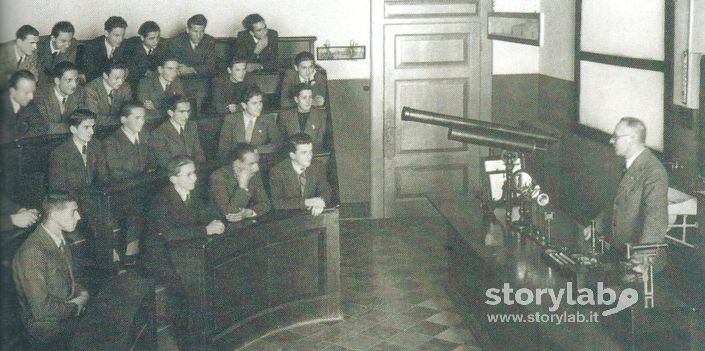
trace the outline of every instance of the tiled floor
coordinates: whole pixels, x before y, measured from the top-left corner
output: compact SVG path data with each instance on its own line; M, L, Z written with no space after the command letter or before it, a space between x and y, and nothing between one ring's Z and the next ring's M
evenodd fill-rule
M341 256L343 321L302 326L267 336L244 347L242 351L293 350L299 351L318 350L332 351L345 350L395 351L400 350L480 350L473 336L444 292L443 283L446 272L445 225L442 219L433 217L386 220L365 220L341 221Z

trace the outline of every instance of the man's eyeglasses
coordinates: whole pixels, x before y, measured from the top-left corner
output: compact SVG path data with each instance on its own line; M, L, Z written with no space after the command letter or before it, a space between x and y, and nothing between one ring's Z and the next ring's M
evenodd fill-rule
M611 136L611 140L616 140L621 137L630 136L630 134L612 134Z

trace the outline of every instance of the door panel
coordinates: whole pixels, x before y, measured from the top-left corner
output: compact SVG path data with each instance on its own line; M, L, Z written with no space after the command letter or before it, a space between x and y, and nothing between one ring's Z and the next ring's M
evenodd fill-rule
M433 215L434 211L423 195L429 193L453 193L464 192L476 186L479 176L479 148L447 140L447 128L412 122L401 121L401 111L404 106L468 118L480 119L480 18L471 18L463 23L416 24L390 24L385 26L384 35L384 140L384 190L385 214L390 215Z

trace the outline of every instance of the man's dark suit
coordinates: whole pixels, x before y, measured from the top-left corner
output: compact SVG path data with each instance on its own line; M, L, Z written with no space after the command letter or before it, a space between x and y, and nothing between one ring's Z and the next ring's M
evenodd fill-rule
M12 262L13 276L21 308L22 320L33 342L42 346L50 346L54 349L58 349L69 341L75 325L79 305L67 301L79 296L85 289L73 279L73 263L70 247L66 246L63 253L44 228L40 225L24 242L16 253Z
M193 78L212 78L215 74L215 65L216 61L215 52L215 39L206 33L194 50L191 45L190 39L187 33L184 32L169 40L169 52L177 59L179 63L193 68L197 71ZM181 76L185 80L191 78L190 76Z
M326 129L326 124L327 117L325 109L313 108L310 110L310 114L306 122L305 129L301 131L298 114L298 110L295 108L282 112L279 116L278 123L282 132L285 141L290 136L299 132L303 132L309 135L313 141L314 152L318 152L322 150Z
M282 82L280 98L280 106L283 108L288 108L296 106L296 103L292 95L295 90L297 85L301 83L298 72L292 68L288 68L285 72ZM327 79L324 73L319 70L317 70L314 76L314 80L308 83L312 86L312 93L313 97L320 96L326 98L327 88Z
M626 243L640 244L651 243L663 243L668 227L667 201L668 183L668 176L663 166L650 150L646 149L635 159L620 181L614 201L612 214L610 243L615 247L620 248ZM658 272L666 264L662 257L655 262L655 268Z
M257 55L254 52L256 45L254 38L248 30L240 31L237 36L235 53L235 57L241 58L245 58L252 63L260 63L265 70L273 70L277 69L278 51L278 33L276 30L268 29L268 46Z
M66 98L64 113L61 112L60 103L55 92L55 85L52 83L38 88L38 93L36 99L37 106L47 124L48 129L47 133L51 134L58 133L69 133L68 120L70 116L75 110L87 107L85 101L85 91L83 87L79 85L74 93Z
M206 157L201 145L197 122L187 122L184 132L184 137L180 136L170 120L167 120L152 131L150 145L151 155L158 166L165 168L171 158L177 155L186 155L192 158L198 167L204 166L206 161Z
M87 82L91 82L102 75L109 62L108 55L105 43L105 36L103 35L86 42L82 46L81 54L79 58L79 66L83 74L85 74ZM113 60L124 60L124 46L116 47L113 53Z
M8 81L10 76L15 72L19 70L29 70L36 78L38 75L38 70L37 55L36 51L31 55L26 55L18 65L16 40L11 41L0 44L0 90L6 90L8 87Z
M327 181L326 175L321 164L316 163L314 160L309 168L305 170L306 180L306 184L303 196L302 196L299 176L294 169L291 160L287 159L282 161L272 168L270 175L270 181L272 200L275 209L306 209L305 203L305 199L316 197L322 197L328 206L330 205L331 195L331 188Z
M0 116L0 143L6 143L21 138L46 134L47 129L47 125L42 116L35 102L31 101L28 105L19 109L17 113L14 112L9 94L3 94L0 98L2 116Z
M143 103L148 100L152 102L157 110L162 109L165 100L174 95L185 95L184 89L180 80L177 76L174 81L170 84L166 90L164 90L160 81L158 73L151 76L143 78L139 83L137 96L139 101Z
M231 165L226 165L212 173L210 179L210 194L222 216L231 213L236 213L243 209L248 208L254 211L258 217L268 212L272 207L265 189L259 172L253 176L248 185L248 192L240 188L237 178Z
M101 141L94 139L89 142L87 148L87 161L85 165L81 154L73 140L73 137L69 137L65 142L52 151L50 158L49 177L49 185L51 190L62 190L70 193L75 196L82 190L97 184L107 181L108 177L105 165L105 159L103 147Z
M280 145L282 140L278 126L276 124L275 116L271 114L263 114L256 118L250 142L250 144L257 147L258 152L263 153L270 153L275 152ZM239 113L225 115L221 131L218 146L219 156L222 162L227 159L232 148L237 143L246 142L245 133L246 127L242 111Z
M65 52L59 52L55 55L52 55L51 38L50 34L45 36L40 36L39 39L37 51L38 60L39 78L40 83L43 84L50 83L53 79L53 70L56 65L61 62L68 61L75 64L77 57L77 42L75 38Z
M252 74L246 74L243 82L233 83L230 78L229 74L225 73L217 76L212 81L212 86L213 104L215 107L217 113L222 114L227 114L232 113L228 110L227 106L231 104L236 104L240 108L239 102L241 93L245 90L248 84L253 84Z
M117 89L113 91L112 103L111 104L104 84L102 75L86 85L86 105L88 109L97 115L96 124L101 125L110 125L119 123L118 116L123 105L129 102L133 101L132 92L128 84L123 84Z
M150 227L141 246L142 250L141 257L145 270L159 282L167 286L167 293L170 299L170 311L179 343L179 347L184 350L192 349L189 323L194 323L191 297L195 295L193 291L194 287L184 283L187 279L182 276L184 270L173 265L170 256L168 243L172 241L194 239L207 237L206 226L213 220L218 219L217 212L202 198L198 189L191 191L189 205L183 201L174 186L170 184L163 188L153 199L150 207L149 216Z
M161 59L164 55L164 46L157 46L157 48L153 49L151 54L145 49L142 41L139 36L135 36L124 41L122 45L124 48L124 60L128 64L129 72L127 80L133 90L137 90L140 80L148 76L157 75L156 71Z

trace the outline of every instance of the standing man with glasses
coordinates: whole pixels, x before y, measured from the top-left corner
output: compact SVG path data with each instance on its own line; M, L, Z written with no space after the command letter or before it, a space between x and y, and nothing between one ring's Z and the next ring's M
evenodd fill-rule
M623 117L618 123L610 140L616 155L625 158L625 172L619 182L611 213L604 211L595 219L596 226L595 231L605 233L611 248L610 254L616 254L621 257L624 252L625 244L644 244L663 243L668 228L667 209L668 176L663 166L659 160L645 145L646 135L646 127L642 121L633 117ZM658 273L665 265L665 258L661 251L654 261L654 271ZM636 257L634 261L636 272L645 272L645 257ZM585 238L590 240L592 227L587 227L584 232Z

